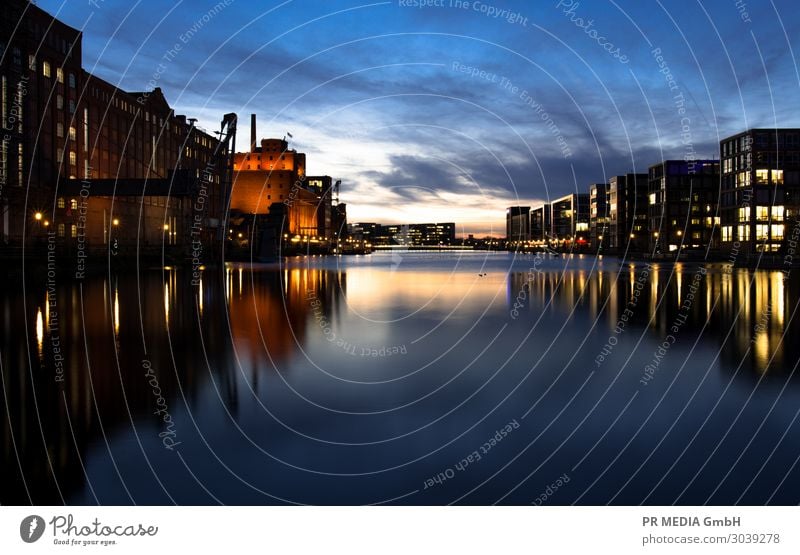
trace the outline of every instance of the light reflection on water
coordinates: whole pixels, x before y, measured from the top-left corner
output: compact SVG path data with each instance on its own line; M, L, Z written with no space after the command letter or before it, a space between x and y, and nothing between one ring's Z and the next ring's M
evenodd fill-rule
M10 477L0 485L1 503L277 503L366 503L390 500L406 503L531 503L551 481L567 471L571 484L552 503L796 503L800 487L786 476L800 452L800 445L781 436L794 421L799 398L793 370L800 356L795 320L800 278L775 271L750 271L682 264L653 267L585 257L535 259L532 255L404 253L347 258L296 258L281 264L207 269L194 287L188 271L177 268L128 273L89 279L84 283L58 282L54 304L48 306L45 285L30 279L25 298L10 284L1 300L7 329L2 346L4 402L10 418L2 429L3 467ZM430 488L425 480L449 469L511 421L521 424L475 464ZM153 386L144 376L143 360L157 371L159 392L166 400L181 457L164 446ZM64 381L55 381L56 357L63 357ZM658 349L670 335L674 339L662 355Z

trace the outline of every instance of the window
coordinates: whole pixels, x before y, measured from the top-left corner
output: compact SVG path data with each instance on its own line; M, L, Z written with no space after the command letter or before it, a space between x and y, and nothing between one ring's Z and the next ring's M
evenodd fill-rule
M78 204L77 199L70 199L70 209L75 210L78 208Z
M69 73L68 82L70 88L76 88L76 81L75 74L73 73Z
M71 224L70 229L71 227L71 236L72 238L76 238L77 236L77 225L75 224Z
M69 112L70 114L74 114L75 110L75 101L71 99L69 101Z
M42 65L43 69L43 76L48 78L51 77L50 65L48 61L44 61Z
M731 241L731 238L732 226L724 226L721 228L722 236L722 241L726 242Z
M56 98L57 109L59 110L63 110L64 106L64 100L62 95L58 94Z
M756 219L759 220L767 220L769 217L769 207L765 206L757 206L756 209Z
M75 141L76 139L76 130L74 126L70 126L69 131L69 136L70 140Z
M759 241L768 239L768 235L769 225L759 224L756 227L756 240Z
M70 164L71 166L75 166L77 163L76 151L70 151L69 154L69 158Z
M65 199L62 197L58 197L57 202L57 207L61 209L65 208Z
M784 185L783 170L772 169L771 171L772 183L775 185Z
M63 238L65 237L65 224L61 223L58 226L57 231L58 237Z
M769 170L763 169L756 169L756 184L767 184L769 180Z
M737 173L737 187L748 187L750 184L750 173L746 171Z
M57 137L62 138L63 138L64 134L63 124L61 122L57 122L56 127L56 133Z
M744 222L749 221L750 217L750 207L748 206L746 207L740 207L738 210L739 221Z
M36 72L36 60L35 56L31 54L31 55L28 56L28 64L29 70Z
M57 82L63 84L64 80L63 68L57 68Z
M784 237L784 224L775 224L770 226L771 228L771 233L772 239L777 239L782 240Z
M738 225L738 239L741 241L748 241L750 238L750 227L747 225Z
M772 220L777 221L784 221L784 206L775 205L771 209L771 214Z
M650 193L649 196L649 204L651 205L655 205L656 203L656 193Z

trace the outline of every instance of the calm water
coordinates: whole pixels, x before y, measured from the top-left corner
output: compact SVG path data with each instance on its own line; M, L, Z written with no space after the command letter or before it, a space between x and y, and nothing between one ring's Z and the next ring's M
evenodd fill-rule
M205 271L200 286L193 286L187 269L153 269L100 276L78 283L57 277L50 304L44 276L5 284L0 302L4 332L2 340L2 504L273 504L456 503L641 504L796 504L800 499L799 382L794 375L800 352L795 314L800 296L800 270L785 281L781 273L683 265L652 268L593 257L540 259L531 255L402 253L340 258L296 258L283 265L237 266Z

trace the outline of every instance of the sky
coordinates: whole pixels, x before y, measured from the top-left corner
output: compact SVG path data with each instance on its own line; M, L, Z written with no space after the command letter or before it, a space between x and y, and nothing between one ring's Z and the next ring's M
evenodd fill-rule
M171 106L209 130L218 129L223 113L239 113L238 147L249 144L249 114L257 113L259 138L292 136L290 147L307 154L308 175L328 175L342 180L341 201L347 203L349 222L456 222L459 234L505 235L505 207L545 202L567 194L588 192L589 183L606 182L612 175L640 172L664 159L718 158L719 139L753 127L800 127L800 72L797 65L800 18L794 0L585 0L523 1L395 0L375 3L350 0L187 0L172 2L149 0L40 0L37 4L69 25L83 30L83 68L129 91L161 88Z

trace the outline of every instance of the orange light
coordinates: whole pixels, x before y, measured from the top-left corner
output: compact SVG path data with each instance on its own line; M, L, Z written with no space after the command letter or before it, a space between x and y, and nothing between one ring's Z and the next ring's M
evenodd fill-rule
M36 212L34 215L35 220L39 221L42 220L43 216L41 212Z

